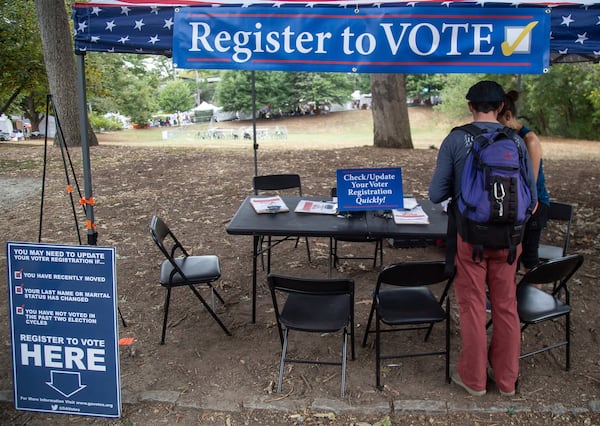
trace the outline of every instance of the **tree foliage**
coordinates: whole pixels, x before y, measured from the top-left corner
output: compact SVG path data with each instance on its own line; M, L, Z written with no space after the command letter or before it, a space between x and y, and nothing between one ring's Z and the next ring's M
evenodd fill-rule
M600 85L600 65L589 63L561 64L551 66L550 73L540 76L523 76L522 83L522 96L520 97L518 114L525 119L528 124L543 135L549 135L583 139L599 139L597 130L600 124L600 114L598 98L598 92Z
M328 103L344 103L349 101L353 86L353 78L347 74L330 73L276 72L254 72L256 104L258 110L268 105L275 111L281 109L283 113L295 110L300 105L310 102L314 102L317 108ZM243 111L250 112L252 108L252 72L244 71L223 71L221 75L221 80L216 91L216 98L218 105L229 111Z
M354 85L353 89L361 92L362 93L370 93L371 89L371 83L370 74L352 74L353 85Z
M290 85L291 92L288 98L288 103L301 99L318 102L316 104L327 103L345 104L348 101L353 88L352 81L349 75L337 73L285 73L286 77L294 83Z
M449 119L458 123L466 122L472 119L466 104L465 96L469 88L478 81L484 78L482 74L450 74L444 76L444 87L442 91L442 104L437 106Z
M215 80L217 80L220 73L218 70L199 70L197 69L193 70L179 69L177 73L177 77L190 83L190 86L194 94L195 100L197 105L201 104L202 102L213 103L214 101L216 86Z
M221 73L221 80L218 85L215 96L218 104L225 110L230 111L252 111L252 72L247 72L225 71ZM267 73L255 72L255 78L254 79L256 87L260 86L263 79L268 77ZM265 102L258 99L258 96L264 96L264 93L257 92L257 105Z
M37 124L39 120L39 113L43 112L48 91L48 87L39 31L33 2L28 1L0 0L0 38L2 49L0 49L0 113L10 113L23 114L32 121L33 128L37 131Z
M600 123L600 65L592 63L553 64L549 73L541 75L514 75L454 74L444 76L444 88L442 93L443 103L439 108L448 116L457 121L467 121L471 119L466 104L465 95L472 84L483 79L495 80L507 90L517 90L520 94L518 104L518 115L524 124L544 136L557 136L570 138L600 140L597 130Z
M119 110L122 114L131 118L131 121L141 127L146 125L158 108L158 104L155 97L156 92L154 88L146 84L143 79L133 79L125 81L119 99Z
M160 60L144 55L124 54L90 53L87 58L86 67L87 72L88 100L92 110L96 113L103 114L109 112L120 113L130 117L133 122L143 127L157 110L159 106L157 99L158 88L164 79L172 77Z
M428 100L431 95L437 95L444 87L445 80L443 74L411 74L406 76L406 90L408 98L415 98L421 100Z
M193 94L188 84L180 80L178 81L172 81L168 83L160 89L158 101L160 109L164 112L169 113L188 111L194 107L194 99Z
M88 107L91 112L100 114L104 114L108 112L119 112L118 105L118 99L123 85L127 78L123 78L123 56L96 52L91 52L86 54L86 80ZM106 77L111 75L111 79Z

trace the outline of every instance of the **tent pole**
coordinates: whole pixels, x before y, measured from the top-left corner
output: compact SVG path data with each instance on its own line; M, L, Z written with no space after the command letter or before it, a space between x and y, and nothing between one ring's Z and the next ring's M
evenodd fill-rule
M251 72L251 78L252 110L253 135L254 166L254 170L255 168L254 175L256 176L258 175L257 152L258 148L256 126L256 101L255 78L255 72L253 69Z
M85 52L76 52L77 76L77 88L80 105L79 110L80 134L81 143L84 180L85 203L87 239L89 245L97 245L97 233L94 218L91 168L89 142L88 125L86 92L85 77Z

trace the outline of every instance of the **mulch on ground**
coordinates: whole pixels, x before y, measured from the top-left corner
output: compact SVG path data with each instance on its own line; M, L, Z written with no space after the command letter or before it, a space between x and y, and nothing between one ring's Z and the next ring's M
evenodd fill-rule
M295 365L286 372L282 395L273 393L280 351L274 316L263 273L259 273L258 323L250 322L251 237L228 236L224 228L244 198L252 192L253 151L192 148L100 146L92 149L93 183L96 203L95 211L100 245L116 246L119 305L128 326L120 328L120 337L132 337L135 343L121 350L122 391L129 396L148 391L177 391L180 403L227 401L242 404L244 400L269 401L280 400L298 407L320 398L338 399L340 374L338 368ZM502 404L541 410L559 404L567 410L588 409L590 401L600 400L600 361L598 357L598 329L600 314L595 289L599 269L598 254L600 250L597 185L600 174L597 159L546 159L547 182L553 199L573 204L576 210L570 251L585 255L585 264L572 281L573 325L572 370L564 372L564 351L559 350L522 361L519 394L508 402L492 387L485 397L474 400L454 385L445 384L442 358L405 359L383 370L384 391L375 390L374 348L371 342L365 349L360 346L377 272L361 261L343 263L333 275L353 278L356 283L357 359L349 364L345 401L353 406L370 406L404 400L443 401L461 406ZM361 147L329 150L259 150L258 173L301 173L305 195L325 196L334 185L336 168L363 166L402 166L405 192L425 198L437 152L433 150L398 150ZM161 216L194 254L217 254L224 274L217 287L227 303L218 313L234 335L227 338L187 289L176 289L173 294L166 344L159 345L164 293L158 282L158 269L162 258L149 236L148 225L153 214ZM49 165L43 224L43 242L75 244L77 240L59 153L54 148ZM37 241L40 187L35 195L0 203L2 241ZM308 264L304 246L279 245L273 263L273 270L294 275L327 276L328 240L311 238L312 262ZM23 179L40 176L42 147L2 143L0 179ZM0 390L12 390L9 330L7 304L0 304L0 340L4 348L0 353ZM401 249L384 246L384 263L408 260L444 258L440 248ZM339 348L338 336L319 336L313 339L320 349L335 356ZM424 344L419 334L390 341L392 349ZM453 362L459 350L458 322L453 308ZM539 343L543 335L532 329L527 332L524 344ZM354 245L345 248L352 253L372 252L372 246ZM430 342L442 343L444 330L435 327ZM543 331L562 335L562 328L544 326ZM72 151L77 171L81 168L80 152ZM0 262L0 274L6 274L6 261ZM315 355L314 350L303 346L309 355Z

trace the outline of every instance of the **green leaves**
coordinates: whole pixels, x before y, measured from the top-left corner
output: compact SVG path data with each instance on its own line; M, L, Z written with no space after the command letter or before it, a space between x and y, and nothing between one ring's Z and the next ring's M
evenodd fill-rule
M171 113L188 111L194 107L194 98L189 86L184 81L172 81L168 83L160 90L158 102L161 110L166 113Z
M0 0L0 44L2 48L0 52L0 112L18 112L19 102L35 90L42 91L44 95L48 92L41 46L41 42L34 3L29 1Z
M541 75L490 75L460 74L444 75L443 104L439 107L447 116L457 120L469 121L470 117L464 96L470 86L480 79L490 79L499 82L506 91L513 89L520 92L517 111L520 122L543 136L555 136L582 139L599 140L597 129L600 124L600 65L592 63L567 63L553 65L549 73Z
M257 71L255 74L256 104L258 110L268 105L275 111L280 109L284 112L292 111L299 105L309 102L315 102L318 106L328 102L333 103L344 103L349 101L353 86L353 77L347 74L331 73L274 72ZM252 108L252 73L248 71L223 71L221 75L221 79L216 92L217 104L227 111L239 111L250 112Z

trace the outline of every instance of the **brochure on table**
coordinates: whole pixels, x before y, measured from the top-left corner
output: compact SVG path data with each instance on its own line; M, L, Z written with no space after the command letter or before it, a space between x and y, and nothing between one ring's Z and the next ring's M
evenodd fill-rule
M336 175L338 206L338 211L343 212L374 210L385 210L400 209L404 208L403 200L402 177L401 168L362 168L360 169L338 169Z
M333 215L337 213L337 203L332 201L323 201L301 200L296 207L294 211L297 213L327 214Z
M392 211L394 222L397 224L429 224L429 219L427 215L414 197L405 197L404 200L404 209L393 209Z
M289 209L283 200L280 196L270 196L266 197L254 197L249 200L254 209L258 214L269 214L285 212L289 212Z

